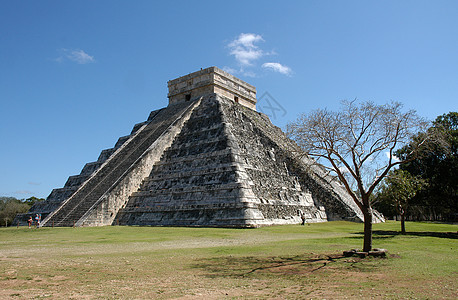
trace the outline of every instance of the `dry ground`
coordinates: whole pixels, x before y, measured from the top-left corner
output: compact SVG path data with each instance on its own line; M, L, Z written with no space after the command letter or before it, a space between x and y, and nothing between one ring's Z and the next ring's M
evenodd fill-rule
M69 229L41 229L28 231L24 229L0 229L0 299L35 299L39 298L64 299L294 299L458 299L456 236L444 237L417 236L397 237L380 235L380 241L391 240L394 249L403 249L400 245L404 243L437 245L442 253L418 255L422 248L411 251L421 260L415 264L416 259L401 251L392 252L387 259L374 258L370 259L346 258L341 255L341 250L347 250L350 243L360 244L360 238L340 227L338 233L332 232L332 225L315 224L309 227L292 226L249 230L217 229L149 228L134 228L120 227ZM342 223L344 227L357 225Z

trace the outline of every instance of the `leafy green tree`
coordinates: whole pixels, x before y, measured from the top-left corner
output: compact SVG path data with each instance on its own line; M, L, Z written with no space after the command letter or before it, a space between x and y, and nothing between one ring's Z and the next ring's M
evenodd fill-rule
M413 159L410 154L411 144L408 145L399 150L396 155L402 160L407 162L399 167L415 176L419 176L429 182L428 188L421 190L414 199L413 205L422 213L422 218L436 220L453 220L457 218L458 200L458 112L452 112L437 117L429 131L433 131L440 132L445 138L445 145L443 140L436 140L430 147L422 149L420 155ZM422 134L419 134L413 139L413 143L422 138Z
M28 211L32 205L39 201L43 201L43 198L38 198L33 196L26 199L20 200L14 197L0 197L0 226L2 225L7 226L11 224L15 217L19 213L24 213Z
M5 227L6 226L10 225L17 213L23 213L29 210L30 206L27 204L13 197L0 197L0 223L3 223Z
M27 204L31 207L32 206L37 202L43 201L46 199L42 198L38 198L34 196L28 198L22 201Z
M384 180L384 184L381 189L381 191L378 195L378 198L383 202L385 202L385 206L390 206L394 208L397 213L401 218L401 233L406 234L405 224L405 220L409 206L409 203L418 192L427 186L427 181L417 176L413 176L408 172L401 169L391 170Z

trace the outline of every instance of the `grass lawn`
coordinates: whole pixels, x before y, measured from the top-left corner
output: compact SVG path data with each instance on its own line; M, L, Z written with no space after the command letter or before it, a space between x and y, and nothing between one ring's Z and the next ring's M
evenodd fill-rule
M390 221L383 224L374 224L374 247L388 249L389 258L347 258L342 256L342 251L362 247L362 224L346 222L329 222L306 226L292 225L268 227L256 229L188 228L152 227L125 227L111 226L95 228L0 228L0 299L48 298L53 299L222 299L446 299L458 299L458 225L407 222L407 235L399 235L399 222Z

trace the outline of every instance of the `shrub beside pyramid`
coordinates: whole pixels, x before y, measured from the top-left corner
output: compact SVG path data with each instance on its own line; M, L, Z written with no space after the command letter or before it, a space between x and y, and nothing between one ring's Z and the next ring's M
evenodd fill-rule
M341 220L362 221L362 214L340 185L311 159L304 155L296 144L287 138L283 132L272 124L267 116L256 111L256 88L215 67L210 67L168 82L169 92L169 106L152 112L146 121L135 125L130 135L120 138L113 149L103 150L96 162L86 164L79 175L71 176L63 188L53 190L45 201L35 204L27 214L18 215L15 222L25 223L29 215L42 213L42 226L91 226L114 225L247 227L300 223L302 213L308 222L321 222L329 220Z

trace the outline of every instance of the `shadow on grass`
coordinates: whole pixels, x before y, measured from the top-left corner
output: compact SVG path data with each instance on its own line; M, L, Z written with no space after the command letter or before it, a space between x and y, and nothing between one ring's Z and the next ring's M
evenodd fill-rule
M454 239L458 239L458 233L456 232L413 232L407 231L405 235L398 231L374 230L373 234L375 238L386 238L393 237L399 235L411 236L432 237L443 238Z
M394 231L379 231L378 235L374 230L372 238L375 240L377 239L379 240L386 239L390 239L395 237L394 233ZM363 239L364 233L362 232L356 232L351 234L354 236L351 236L345 238L347 239Z
M407 231L406 234L402 234L400 231L380 230L374 230L373 233L373 239L389 239L399 235L402 236L408 236L431 237L444 238L453 239L458 239L458 232L415 232ZM365 233L361 232L356 232L358 233L353 233L358 236L347 237L350 239L361 239Z
M205 276L212 277L242 277L249 276L253 274L274 275L293 275L310 274L326 267L333 265L337 265L339 261L353 264L359 262L360 258L349 258L339 254L332 254L328 255L320 255L312 257L307 257L303 255L288 257L239 257L235 256L208 258L194 264L191 268L201 269L208 272Z

